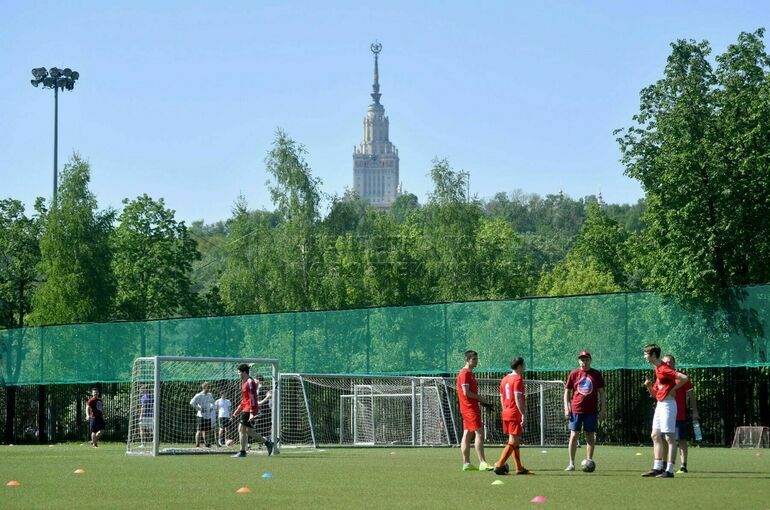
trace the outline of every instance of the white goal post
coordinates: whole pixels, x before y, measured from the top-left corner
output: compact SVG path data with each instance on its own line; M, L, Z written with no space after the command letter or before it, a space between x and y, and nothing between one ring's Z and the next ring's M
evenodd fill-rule
M770 428L765 426L740 426L736 428L734 438L732 444L732 448L770 448Z
M462 434L462 423L459 411L455 377L441 377L305 374L281 374L280 438L283 446L307 446L314 447L347 446L452 446L459 444ZM564 386L562 381L525 380L527 402L524 444L531 446L565 446L568 437L562 411ZM486 442L494 444L503 444L507 439L502 432L499 404L499 379L477 379L480 393L496 406L491 410L482 409Z
M280 378L278 360L267 358L243 358L156 356L135 358L131 378L127 455L153 456L163 454L206 453L232 453L238 450L237 420L220 418L219 414L225 414L228 399L230 415L240 403L242 386L237 367L244 363L250 365L250 376L260 382L259 399L265 400L268 390L272 392L272 398L266 400L260 407L255 426L261 435L270 437L278 445L281 415L271 409L281 409ZM199 397L204 382L209 391ZM250 453L264 450L253 444ZM219 441L220 437L225 440L223 445ZM277 446L273 453L278 453Z

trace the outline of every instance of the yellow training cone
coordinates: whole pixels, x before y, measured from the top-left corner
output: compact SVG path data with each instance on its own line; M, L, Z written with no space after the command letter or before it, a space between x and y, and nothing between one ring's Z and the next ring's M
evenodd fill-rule
M85 472L85 470L81 468L79 468L74 471L74 474L84 474Z
M504 482L500 480L496 480L492 482L491 485L503 485L504 483Z

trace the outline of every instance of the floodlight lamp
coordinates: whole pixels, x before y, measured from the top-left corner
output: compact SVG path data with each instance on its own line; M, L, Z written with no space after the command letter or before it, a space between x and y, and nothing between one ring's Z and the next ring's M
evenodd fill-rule
M78 80L79 76L79 74L77 71L73 71L72 70L70 78L74 81Z
M50 69L49 73L52 78L57 79L61 76L61 70L59 70L59 69L55 67Z
M33 79L32 81L31 79L31 84L36 87L38 87L39 83L37 80Z
M62 72L62 74L66 77L70 77L72 72L73 71L69 68L65 68Z
M54 86L54 80L52 77L48 76L43 79L43 83L44 87L51 88Z

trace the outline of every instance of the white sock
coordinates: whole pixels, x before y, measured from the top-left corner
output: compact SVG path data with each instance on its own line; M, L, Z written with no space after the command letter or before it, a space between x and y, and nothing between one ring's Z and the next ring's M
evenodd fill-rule
M663 460L657 460L657 458L654 462L653 470L663 471L665 465Z
M666 470L667 471L670 473L673 473L674 471L674 464L672 463L667 463Z

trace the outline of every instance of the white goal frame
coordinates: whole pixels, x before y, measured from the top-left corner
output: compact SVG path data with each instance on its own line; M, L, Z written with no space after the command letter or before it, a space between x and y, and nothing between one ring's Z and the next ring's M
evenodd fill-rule
M274 443L273 455L279 453L280 437L278 433L281 425L279 412L281 401L279 361L273 358L223 357L152 356L136 358L132 369L131 396L128 437L127 442L127 455L147 456L156 456L164 454L203 453L232 453L233 450L222 448L218 449L206 448L180 448L160 449L160 423L162 410L160 405L161 399L161 384L164 374L162 368L164 362L215 363L232 364L232 375L234 383L237 377L236 373L238 364L246 363L251 366L256 365L269 366L272 379L272 409L276 411L271 413L271 433ZM142 412L137 398L134 398L135 390L135 385L153 385L152 444L151 448L139 450L133 447L134 439L132 435L133 420ZM135 380L135 371L138 364L152 362L153 370L152 380ZM236 381L239 386L241 381Z
M736 428L732 444L732 448L770 448L770 427L762 426L740 426Z

